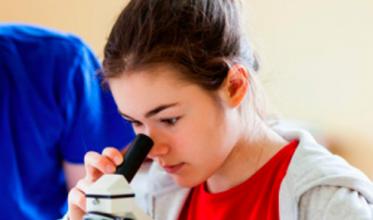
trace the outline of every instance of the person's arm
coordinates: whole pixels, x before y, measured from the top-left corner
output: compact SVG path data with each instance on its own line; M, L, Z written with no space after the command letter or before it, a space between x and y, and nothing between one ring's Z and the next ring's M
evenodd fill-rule
M76 164L65 161L63 163L64 174L65 172L66 184L67 186L69 191L77 184L78 180L83 178L85 175L85 171L84 164Z
M363 220L373 219L373 204L370 204L361 194L356 191L346 188L342 187L328 186L320 186L312 189L305 193L302 197L300 201L299 219L302 220L323 219L334 220Z

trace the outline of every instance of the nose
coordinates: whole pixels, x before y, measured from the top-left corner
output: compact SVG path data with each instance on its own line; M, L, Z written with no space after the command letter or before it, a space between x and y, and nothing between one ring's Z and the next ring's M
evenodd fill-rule
M167 151L169 151L167 146L163 144L159 143L157 143L157 142L153 140L154 142L154 144L151 150L148 154L148 158L155 160L155 159L165 155L169 152Z
M168 154L169 150L170 150L169 145L168 145L164 136L161 132L154 129L155 130L146 129L146 131L145 132L141 132L143 133L150 137L153 141L153 143L154 143L152 148L148 154L148 157L153 160L157 158L165 155Z

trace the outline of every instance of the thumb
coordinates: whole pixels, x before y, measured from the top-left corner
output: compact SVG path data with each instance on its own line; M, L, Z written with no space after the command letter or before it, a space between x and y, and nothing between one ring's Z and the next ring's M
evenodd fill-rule
M85 215L86 200L85 195L84 193L75 187L70 191L68 198L68 200L69 208L68 206L69 212L68 211L69 220L82 220L84 215Z

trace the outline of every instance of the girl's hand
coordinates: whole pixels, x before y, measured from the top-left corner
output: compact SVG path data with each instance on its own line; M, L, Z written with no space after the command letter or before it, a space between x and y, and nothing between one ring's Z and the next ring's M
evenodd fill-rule
M85 194L87 187L93 183L104 174L110 174L115 172L117 166L121 164L123 160L123 157L121 152L115 148L111 147L108 147L103 150L102 154L93 151L87 152L84 158L85 170L85 176L83 179L79 180L76 186L70 190L68 197L68 215L70 220L81 220L85 214L86 210L86 201Z

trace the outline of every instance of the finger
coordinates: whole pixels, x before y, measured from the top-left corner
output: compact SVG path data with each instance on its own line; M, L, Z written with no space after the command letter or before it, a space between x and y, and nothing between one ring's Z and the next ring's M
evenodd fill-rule
M92 181L94 181L101 176L106 173L112 173L115 171L116 167L115 163L105 156L101 155L96 152L87 152L85 156L84 161L85 163L86 177Z
M79 189L75 187L71 189L68 196L68 204L69 208L68 215L70 220L81 220L85 214L86 200L84 193L79 190Z
M103 150L102 154L114 162L117 166L121 164L123 161L123 157L120 151L117 149L113 147L107 147Z

